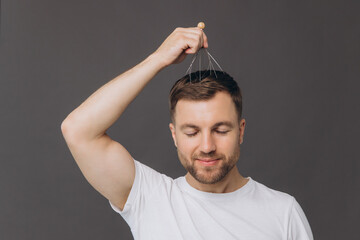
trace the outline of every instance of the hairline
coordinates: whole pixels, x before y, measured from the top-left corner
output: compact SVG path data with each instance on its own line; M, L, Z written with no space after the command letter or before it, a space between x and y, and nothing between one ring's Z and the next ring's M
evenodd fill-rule
M214 98L215 98L215 95L220 92L224 92L224 93L228 94L232 101L231 101L235 109L236 114L238 122L239 122L243 119L241 116L240 117L236 108L236 105L230 92L226 90L220 90L216 92L209 98L207 99L192 99L188 97L186 97L179 99L176 103L174 107L173 114L170 119L172 124L176 125L175 119L176 109L177 106L180 101L183 100L191 102L196 102L209 101ZM220 121L223 122L228 122L226 121Z

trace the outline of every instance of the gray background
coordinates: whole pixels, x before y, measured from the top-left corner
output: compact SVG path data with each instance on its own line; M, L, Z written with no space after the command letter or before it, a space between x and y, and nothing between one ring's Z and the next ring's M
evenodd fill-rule
M134 65L154 51L175 27L195 26L200 19L206 23L206 32L209 38L209 50L224 69L236 79L243 91L244 113L247 123L239 166L241 173L273 188L294 195L305 212L311 225L315 239L357 239L360 218L359 169L359 79L360 33L359 1L243 1L114 1L74 0L70 1L28 0L3 0L1 4L0 105L1 109L0 196L0 239L132 239L130 231L124 220L110 208L107 201L86 182L67 148L60 131L60 124L66 116L100 86ZM162 71L144 90L109 131L112 137L123 144L135 158L159 171L175 178L185 173L177 158L168 127L169 119L167 104L168 93L173 83L184 74L189 64L189 57L185 62Z

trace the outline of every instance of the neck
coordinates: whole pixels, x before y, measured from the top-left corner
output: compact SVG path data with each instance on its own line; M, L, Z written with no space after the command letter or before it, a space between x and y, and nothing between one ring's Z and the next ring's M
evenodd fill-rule
M193 178L191 174L187 173L185 177L188 183L193 187L198 190L206 192L217 193L227 193L235 191L245 185L248 181L248 179L244 178L239 172L237 166L235 165L231 171L220 181L214 184L204 184L199 182L194 178Z

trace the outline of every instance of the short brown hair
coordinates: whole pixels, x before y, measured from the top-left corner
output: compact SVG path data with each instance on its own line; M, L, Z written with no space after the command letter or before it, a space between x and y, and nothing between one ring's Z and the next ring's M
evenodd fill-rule
M171 121L174 123L174 119L175 109L177 103L180 99L184 99L197 101L202 100L208 100L212 98L217 92L223 91L229 93L234 103L236 108L239 121L240 121L242 113L242 97L241 90L236 82L230 75L223 71L204 70L206 71L199 71L188 74L183 77L176 82L170 91L169 98L169 104Z

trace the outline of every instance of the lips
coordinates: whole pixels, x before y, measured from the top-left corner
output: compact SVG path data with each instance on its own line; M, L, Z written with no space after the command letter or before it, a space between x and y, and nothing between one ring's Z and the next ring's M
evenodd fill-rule
M221 159L195 159L200 162L199 163L205 166L209 166L216 165L219 161Z
M203 158L201 159L195 159L197 160L207 162L219 160L220 159L211 159Z

